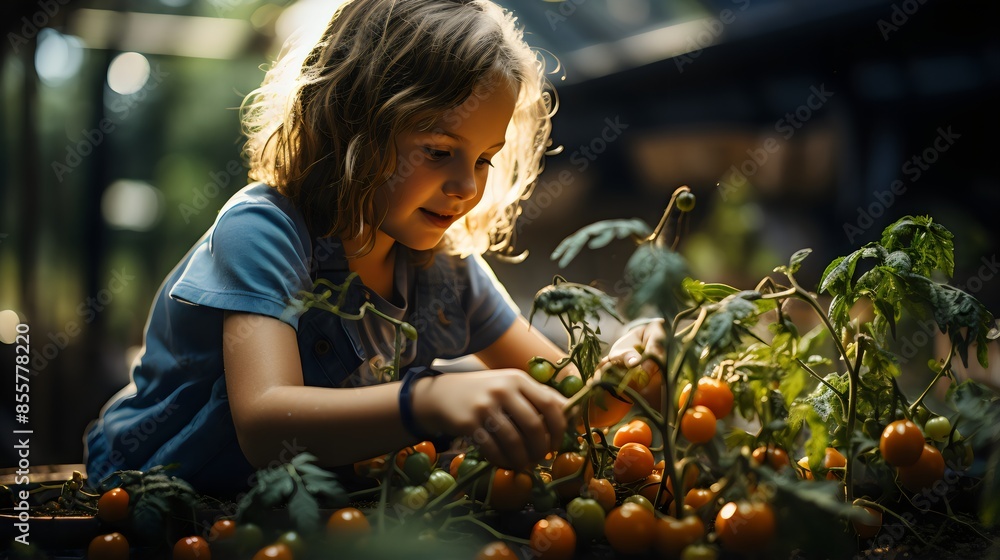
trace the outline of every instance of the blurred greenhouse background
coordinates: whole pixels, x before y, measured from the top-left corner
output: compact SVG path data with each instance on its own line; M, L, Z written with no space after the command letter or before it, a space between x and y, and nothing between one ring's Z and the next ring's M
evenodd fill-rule
M528 42L545 53L561 101L552 138L564 151L547 159L547 168L518 228L518 248L530 251L528 260L517 265L491 261L525 314L533 294L559 272L576 281L596 281L612 295L624 295L617 280L630 251L625 243L587 254L563 271L547 258L560 239L596 219L638 217L655 224L672 190L686 183L699 198L681 246L697 278L749 288L802 246L815 249L801 274L805 285L814 285L828 261L876 238L883 227L907 213L931 214L956 234L956 282L1000 312L997 209L1000 205L995 133L1000 122L1000 44L995 3L934 0L563 0L500 0L523 22ZM321 0L13 0L1 6L4 38L0 59L2 149L0 157L0 368L15 363L11 332L19 317L32 328L32 464L80 462L82 431L108 397L128 382L128 365L138 349L148 307L162 279L212 222L218 210L246 181L236 107L264 76L262 70L292 31L315 34L340 2ZM0 467L16 464L9 441L14 413L0 415ZM934 346L924 336L911 367L926 362ZM9 381L0 392L3 411L13 408ZM559 341L560 331L538 324Z

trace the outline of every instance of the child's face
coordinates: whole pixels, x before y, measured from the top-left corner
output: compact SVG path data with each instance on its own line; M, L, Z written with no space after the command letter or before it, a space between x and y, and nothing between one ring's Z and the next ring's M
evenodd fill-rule
M444 116L428 131L414 131L401 134L395 139L398 158L396 175L383 187L385 216L379 231L416 251L431 249L439 243L448 227L474 208L482 198L490 168L490 161L503 147L506 130L515 106L515 94L504 84L499 87L483 88L458 107Z

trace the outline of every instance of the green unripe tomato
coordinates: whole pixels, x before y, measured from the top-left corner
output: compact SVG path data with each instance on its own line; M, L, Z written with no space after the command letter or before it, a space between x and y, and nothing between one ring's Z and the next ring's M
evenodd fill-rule
M540 359L533 359L529 364L528 369L528 373L537 381L544 384L548 383L555 374L555 368L548 360Z
M407 508L414 510L419 509L428 503L430 496L427 488L420 486L407 486L398 490L394 496L394 501Z
M557 388L562 395L568 398L571 397L581 390L584 386L584 382L580 377L569 375L560 381Z
M696 198L694 194L689 191L685 191L678 195L676 200L677 208L682 212L689 212L694 209L696 202Z
M432 497L436 497L443 494L456 484L455 479L446 471L438 469L432 472L424 485L427 487Z
M951 432L952 428L951 422L947 417L941 416L937 416L927 420L924 426L924 433L930 438L935 441L941 442L947 440Z
M586 541L600 538L604 535L605 511L596 500L579 497L570 501L566 508L568 519L579 537Z
M403 467L403 471L409 480L411 485L420 485L427 481L430 475L432 468L429 456L422 452L416 452L406 457Z
M299 556L305 553L306 544L302 536L298 533L294 531L288 531L279 536L274 544L284 544L292 552L294 556Z
M531 502L534 506L535 512L547 512L552 510L557 504L557 496L553 490L543 487L536 486L532 488L531 498Z
M651 512L654 512L655 510L652 503L645 497L639 494L635 494L626 498L623 503L632 502L637 504L647 509Z
M708 545L696 544L685 547L681 553L681 560L716 560L718 557L718 550Z

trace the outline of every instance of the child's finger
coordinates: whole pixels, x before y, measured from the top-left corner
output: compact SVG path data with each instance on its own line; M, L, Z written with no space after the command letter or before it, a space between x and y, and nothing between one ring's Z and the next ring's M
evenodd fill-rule
M536 461L542 459L551 448L551 437L545 424L542 412L534 408L525 395L515 394L506 399L502 405L521 434L529 455L529 460Z
M542 416L547 427L549 435L551 448L545 451L555 450L561 443L567 428L567 424L563 409L568 400L552 388L535 383L524 384L522 391Z
M524 468L530 463L525 443L518 429L502 411L494 409L484 421L484 427L488 436L494 441L499 454L503 459L496 465L516 470Z

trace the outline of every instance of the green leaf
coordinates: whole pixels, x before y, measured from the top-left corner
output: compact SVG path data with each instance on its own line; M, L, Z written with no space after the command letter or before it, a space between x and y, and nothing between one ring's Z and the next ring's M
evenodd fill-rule
M307 533L315 533L320 527L320 521L319 506L316 500L302 484L297 484L295 489L288 501L289 517L300 532Z
M593 249L602 248L614 240L630 237L638 239L642 239L650 236L651 230L645 222L636 218L626 220L607 220L594 223L584 227L562 241L551 255L551 260L558 260L559 267L564 268L580 253L585 246Z
M910 272L920 275L930 277L936 269L950 277L954 275L954 246L952 233L940 224L934 223L930 216L906 216L889 226L883 231L881 243L887 251L904 251L912 261Z
M725 437L725 443L728 449L734 449L746 446L753 448L756 444L756 440L755 436L740 428L733 428Z
M752 301L761 298L760 292L747 290L736 293L711 306L712 313L699 333L700 341L704 347L705 352L727 348L738 340L738 335L735 331L735 326L741 322L746 322L746 326L751 326L757 315L757 308Z
M631 289L631 293L626 302L626 314L631 317L638 316L647 305L656 306L662 316L672 316L677 313L682 303L688 299L683 287L683 283L688 274L686 262L680 255L666 248L643 244L631 256L625 268L625 281Z
M712 302L712 303L720 301L728 296L738 292L738 289L728 285L719 283L707 283L687 277L682 282L682 286L684 290L693 301L697 303Z
M622 321L615 308L615 299L598 289L593 287L575 283L562 281L545 287L536 293L528 319L530 323L536 311L540 310L550 316L564 316L572 323L582 323L588 316L598 321L601 310L619 321Z
M996 328L995 318L976 298L957 288L944 284L939 284L925 277L912 274L902 274L902 278L907 281L907 287L912 297L930 307L935 321L942 332L948 335L964 365L968 366L968 347L974 343L979 345L977 357L984 368L988 366L986 346L990 341L990 337Z
M774 269L775 272L781 272L787 275L794 275L800 268L802 263L808 255L813 251L810 247L796 251L790 258L788 266L779 266Z
M850 558L856 551L855 539L845 532L841 523L832 521L849 517L852 512L852 505L842 502L840 482L817 480L804 484L789 476L783 476L768 469L758 469L757 472L764 482L776 489L773 504L777 519L777 524L781 529L781 537L775 539L774 549L768 554L768 558Z

